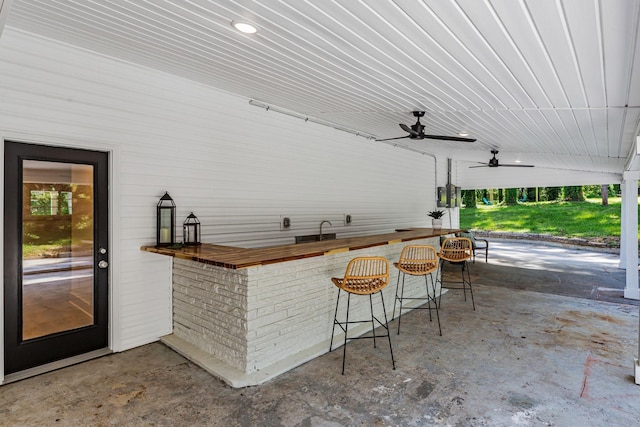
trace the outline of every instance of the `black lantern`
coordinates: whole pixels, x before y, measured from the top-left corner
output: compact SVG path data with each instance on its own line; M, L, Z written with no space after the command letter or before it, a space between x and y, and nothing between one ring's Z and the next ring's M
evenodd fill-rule
M173 200L166 191L165 194L161 197L157 207L157 228L156 232L157 240L157 246L171 246L175 244L175 226L176 206Z
M183 241L184 245L197 245L201 244L200 239L201 234L200 229L200 222L192 212L186 219L183 224Z

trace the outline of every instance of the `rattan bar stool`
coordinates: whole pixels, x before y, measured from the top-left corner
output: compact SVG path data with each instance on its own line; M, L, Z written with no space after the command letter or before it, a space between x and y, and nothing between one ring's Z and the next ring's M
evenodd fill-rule
M436 289L433 274L437 269L439 264L436 249L431 246L425 245L407 245L402 249L398 263L393 264L399 271L396 289L393 312L393 318L395 318L396 308L396 303L399 302L398 333L400 335L400 327L402 315L402 310L421 309L429 310L429 318L432 322L432 310L435 310L438 323L440 337L442 333L436 297ZM418 276L424 276L426 291L426 296L416 297L404 297L405 281L405 275ZM414 300L423 301L421 306L404 308L402 303L406 300ZM427 276L431 279L431 291L430 293ZM402 284L400 287L400 276L402 276ZM431 308L431 302L435 304ZM426 301L427 307L423 306Z
M475 310L475 304L474 300L468 261L472 259L473 253L472 243L470 239L462 237L446 238L442 244L438 256L442 262L440 262L436 276L436 280L440 281L440 287L439 306L441 306L441 301L442 289L463 290L465 302L467 300L466 295L466 289L469 289L471 295L473 310ZM462 281L458 282L444 282L444 272L443 274L444 260L461 267Z
M332 334L329 351L333 351L333 341L336 325L340 327L344 333L342 372L344 376L345 367L347 339L362 339L369 338L373 339L374 349L376 345L376 338L388 337L393 368L396 369L385 306L382 291L389 283L389 261L383 257L373 256L371 257L358 257L351 260L348 264L343 278L332 278L331 280L338 289ZM371 319L363 320L349 320L350 299L352 294L359 295L368 295L371 315ZM348 328L350 324L371 322L372 328L372 336L366 336L348 337ZM384 318L384 323L374 316L372 294L379 293L381 299ZM346 315L345 321L338 321L338 310L341 291L347 292ZM376 336L375 327L375 321L386 330L386 334Z

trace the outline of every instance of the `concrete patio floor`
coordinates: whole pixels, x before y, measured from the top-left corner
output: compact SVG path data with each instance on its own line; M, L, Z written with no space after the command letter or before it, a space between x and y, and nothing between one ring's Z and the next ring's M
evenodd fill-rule
M108 425L213 426L401 426L455 425L464 426L627 426L640 424L640 387L633 383L633 361L638 349L638 307L611 292L598 290L624 287L624 272L610 267L613 255L561 249L492 242L488 264L480 260L471 265L477 311L456 291L443 296L441 315L443 337L438 335L436 322L429 322L427 311L415 311L403 315L401 335L391 335L398 369L392 370L388 345L383 340L375 350L369 340L354 341L347 346L346 376L341 375L341 349L324 355L259 386L234 390L160 343L155 343L0 387L0 424L10 426L62 425L67 426ZM515 249L530 257L527 262L509 260ZM616 303L601 300L603 292ZM581 260L593 256L587 266Z

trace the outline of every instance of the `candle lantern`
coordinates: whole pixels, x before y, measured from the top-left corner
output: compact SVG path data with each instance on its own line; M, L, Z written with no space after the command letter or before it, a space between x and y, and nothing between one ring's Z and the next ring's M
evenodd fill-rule
M200 240L201 235L200 226L200 222L196 216L192 212L186 219L183 224L183 243L186 245L198 245L201 243Z
M173 200L166 191L157 205L157 228L156 232L157 242L157 246L171 246L175 244L175 226L176 206Z

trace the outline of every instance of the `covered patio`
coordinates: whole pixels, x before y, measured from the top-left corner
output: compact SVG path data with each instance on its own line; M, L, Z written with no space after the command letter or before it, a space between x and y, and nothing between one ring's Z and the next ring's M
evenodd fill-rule
M348 344L346 376L340 375L341 351L330 352L259 386L240 389L231 388L161 344L151 344L4 386L0 395L2 422L11 425L218 425L222 426L373 425L634 425L640 423L640 391L633 383L628 355L635 351L638 307L621 298L625 273L609 267L615 264L616 255L585 250L508 242L493 242L488 265L481 261L471 264L477 308L475 313L459 292L444 295L441 312L443 336L438 335L436 322L430 323L426 312L414 311L404 315L401 335L392 334L398 367L392 370L386 345L373 349L369 341L359 341ZM526 251L529 260L515 265L509 257ZM552 287L549 274L556 278ZM605 299L597 291L608 293Z
M640 176L640 0L498 0L276 1L79 1L0 0L0 148L4 153L3 291L0 295L0 419L10 424L177 424L266 425L419 424L637 424L639 383L637 308L628 300L640 300L638 269L638 180ZM352 345L345 377L339 375L339 353L325 354L259 387L233 390L157 342L176 331L172 258L140 250L159 243L158 199L170 193L175 201L174 222L164 229L173 244L183 241L183 221L194 213L201 222L201 243L230 250L289 246L302 237L332 233L337 240L395 234L397 229L433 227L426 213L442 207L446 212L444 229L459 228L459 189L621 184L621 254L583 257L547 250L548 257L532 257L529 248L500 257L493 244L488 264L474 263L477 312L453 293L444 296L441 338L421 313L408 313L397 343L398 370L391 371L384 347L375 352L364 342ZM83 223L92 233L93 323L32 339L24 329L24 211L24 151L36 162L77 164L75 155L95 156L97 221ZM325 323L283 317L281 299L260 294L261 312L291 321L278 330L312 338ZM334 254L345 258L307 270L329 288L328 273L343 271L351 251ZM262 348L276 348L274 360L292 355L273 345L271 334L254 334ZM26 380L22 377L109 353L116 354ZM239 332L210 321L221 332L244 341L251 331L240 321ZM25 364L16 350L42 343L41 350L23 352L44 357ZM255 26L252 35L237 30L238 22ZM93 345L72 335L92 331ZM68 352L58 354L57 338L65 339ZM234 314L238 305L217 311Z

